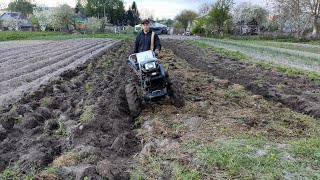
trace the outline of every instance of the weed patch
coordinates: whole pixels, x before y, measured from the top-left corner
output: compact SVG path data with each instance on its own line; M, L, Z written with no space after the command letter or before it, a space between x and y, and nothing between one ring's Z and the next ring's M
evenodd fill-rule
M88 123L93 117L93 110L92 106L85 106L83 112L80 117L80 122L83 123Z

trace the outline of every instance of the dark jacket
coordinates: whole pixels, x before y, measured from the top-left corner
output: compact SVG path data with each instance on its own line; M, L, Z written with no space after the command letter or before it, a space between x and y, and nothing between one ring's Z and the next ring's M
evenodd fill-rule
M151 29L146 35L143 31L143 30L139 32L136 38L135 43L134 49L134 53L137 53L150 50L151 46L151 39L152 33ZM159 37L155 33L154 38L154 48L152 50L154 51L156 49L161 50L161 46Z

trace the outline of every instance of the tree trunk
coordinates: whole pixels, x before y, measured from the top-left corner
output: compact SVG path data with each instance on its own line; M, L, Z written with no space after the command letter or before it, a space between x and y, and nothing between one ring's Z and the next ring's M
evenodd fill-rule
M319 17L318 16L314 16L313 25L313 29L312 36L313 38L317 38L318 36L319 31L318 30L318 21Z

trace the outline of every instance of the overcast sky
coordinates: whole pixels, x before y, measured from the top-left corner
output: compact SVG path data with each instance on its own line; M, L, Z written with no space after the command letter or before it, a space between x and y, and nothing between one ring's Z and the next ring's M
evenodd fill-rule
M206 2L213 3L217 0L134 0L137 4L139 9L143 10L146 9L154 15L154 18L173 18L181 11L185 9L189 9L191 10L198 11L199 6ZM66 3L72 6L75 6L76 2L76 0L32 0L38 4L41 4L52 7L57 5ZM249 2L261 5L261 6L265 6L266 2L266 0L235 0L236 5L241 3L244 2ZM128 8L128 6L132 4L133 0L124 0L125 4L126 4L126 8ZM0 4L7 4L11 1L9 0L0 0Z

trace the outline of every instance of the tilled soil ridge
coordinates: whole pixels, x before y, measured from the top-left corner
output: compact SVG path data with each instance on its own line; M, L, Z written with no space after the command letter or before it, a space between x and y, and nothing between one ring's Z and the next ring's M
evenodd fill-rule
M125 97L124 88L127 79L133 76L126 61L126 56L130 50L130 43L122 42L115 45L101 57L78 67L74 70L69 70L60 75L58 79L51 82L47 85L43 85L33 93L26 94L16 103L7 108L0 111L0 171L14 172L12 176L16 178L24 178L34 174L37 179L81 179L85 178L92 179L129 179L128 171L133 154L138 151L138 143L132 131L133 127Z
M211 51L195 46L183 41L173 40L166 40L162 43L167 47L173 50L175 54L181 58L186 59L188 63L196 67L204 70L222 79L227 79L233 83L241 84L254 93L261 95L268 99L280 102L296 111L305 113L320 119L320 82L315 82L301 76L290 75L262 67L239 61L235 59L228 58L224 58Z
M83 63L91 59L94 59L99 56L105 51L119 41L115 40L109 39L73 39L71 40L53 42L48 42L40 44L22 46L18 46L15 48L0 48L0 50L6 50L2 55L0 59L0 106L5 106L21 97L22 93L31 90L38 89L39 85L47 83L49 79L57 76L66 70L73 69L78 65Z

